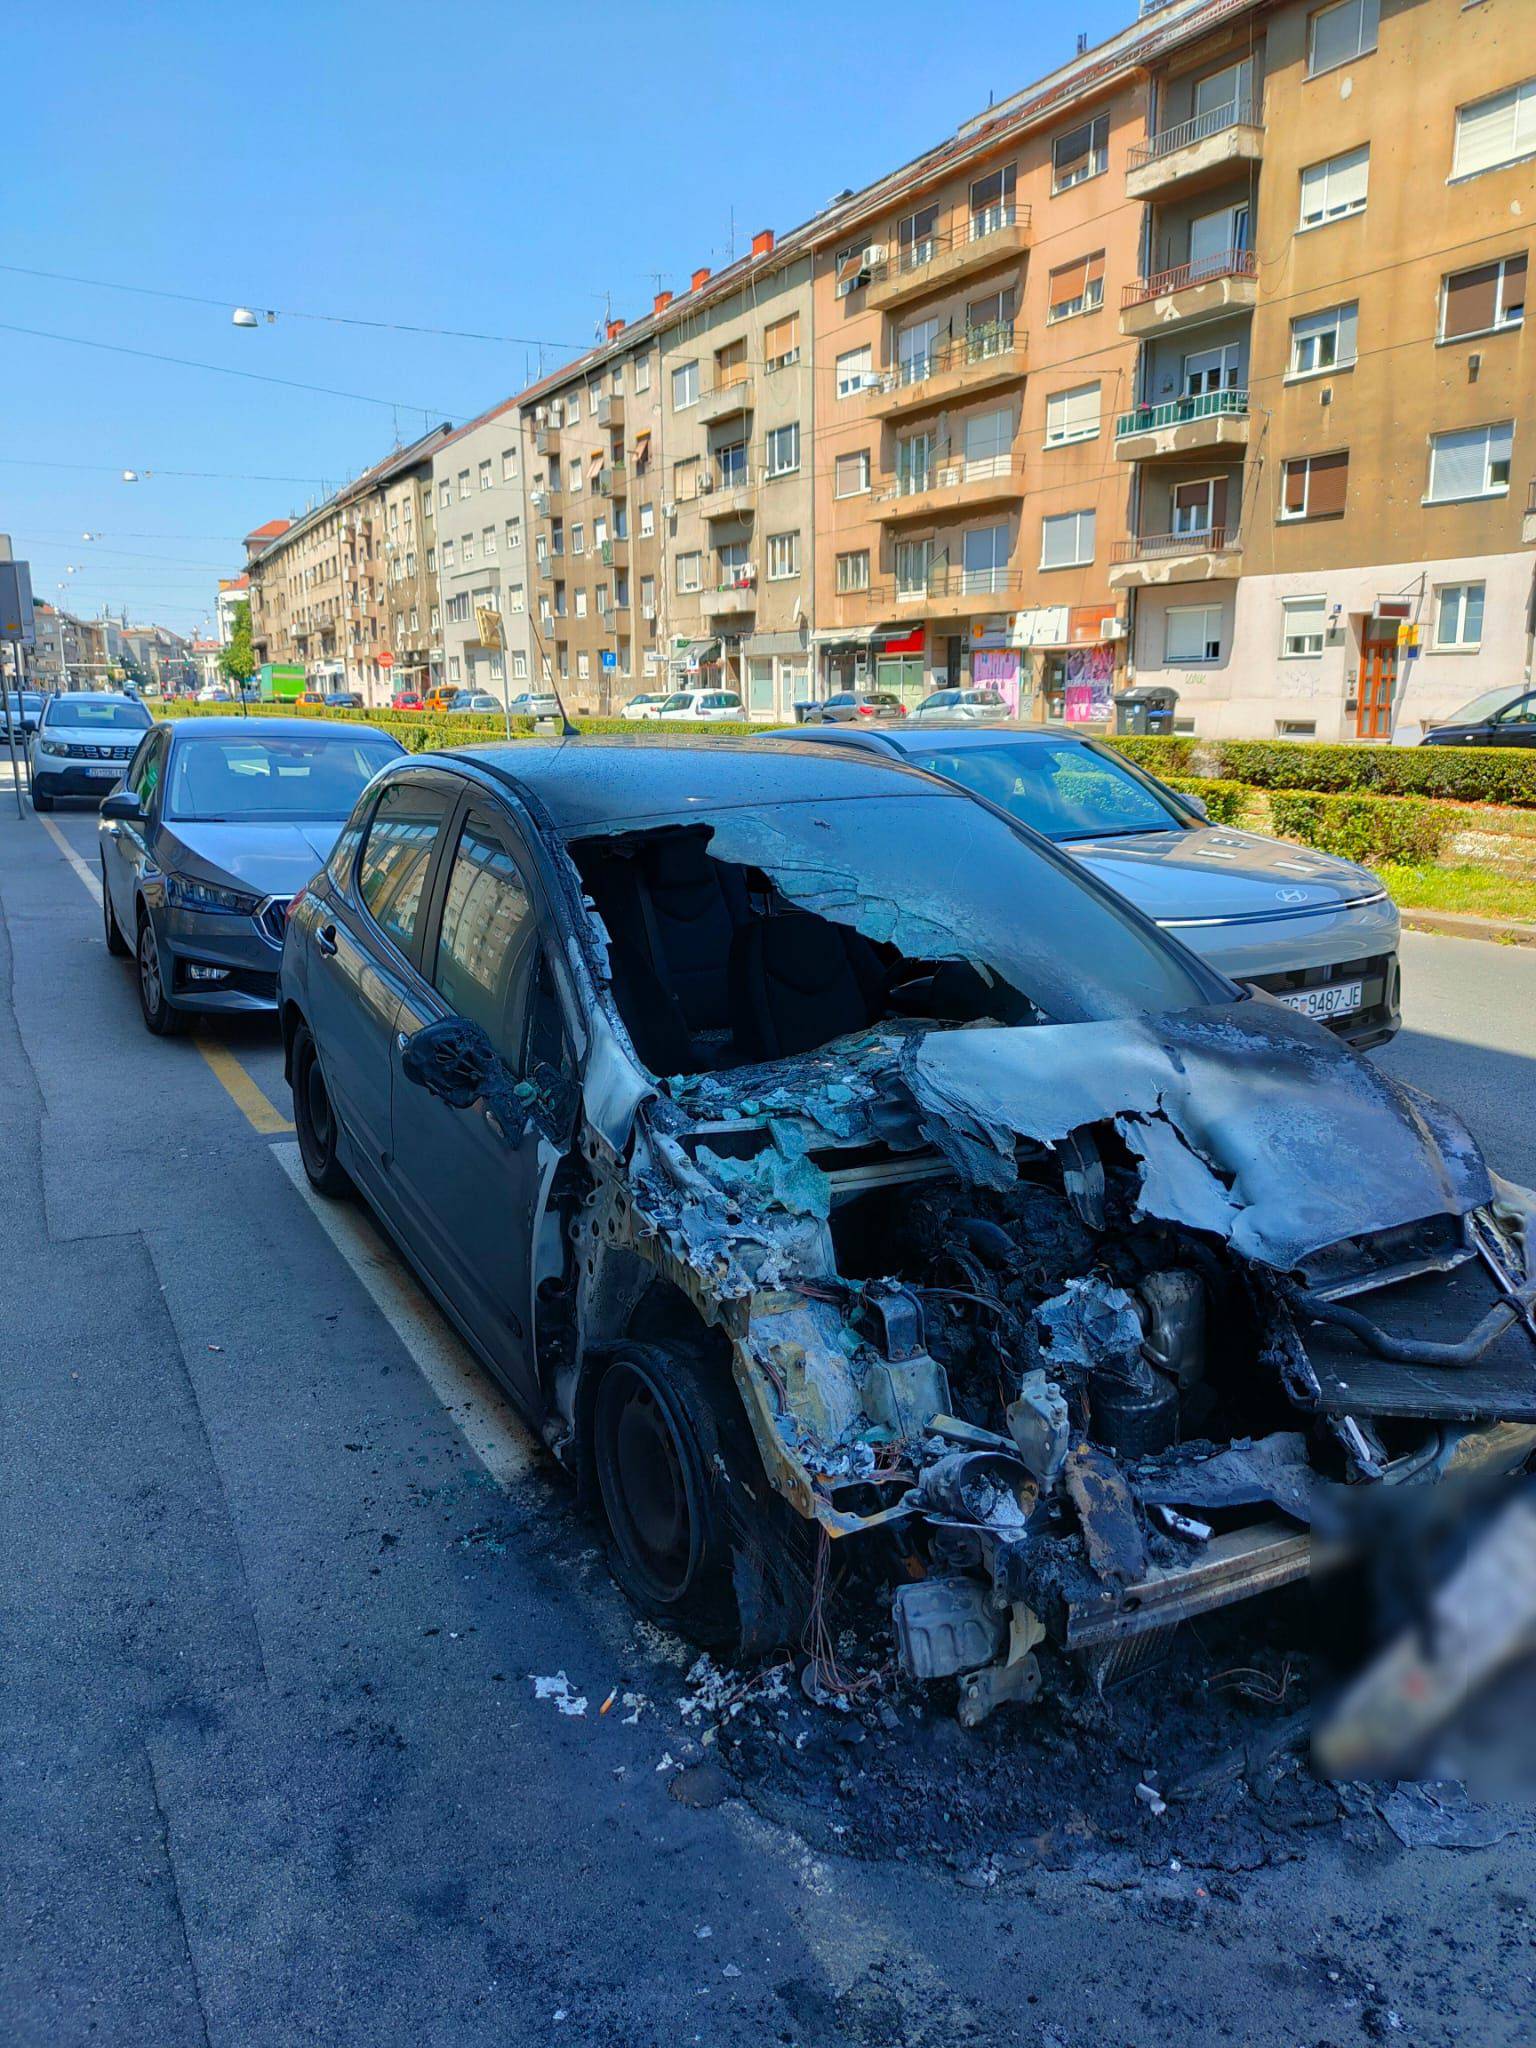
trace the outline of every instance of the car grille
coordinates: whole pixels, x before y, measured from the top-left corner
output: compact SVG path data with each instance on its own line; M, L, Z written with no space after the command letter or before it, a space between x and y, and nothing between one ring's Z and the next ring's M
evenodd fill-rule
M283 944L290 899L272 898L259 911L257 921L265 936L279 947Z
M126 761L131 757L133 746L127 746L84 743L50 743L53 751L69 758L114 761Z

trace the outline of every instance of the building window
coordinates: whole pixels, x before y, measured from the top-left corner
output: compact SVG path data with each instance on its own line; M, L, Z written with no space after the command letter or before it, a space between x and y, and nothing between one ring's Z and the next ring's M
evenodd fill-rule
M1317 456L1288 459L1283 464L1282 521L1298 521L1342 516L1346 506L1349 460L1347 450Z
M672 402L674 411L686 409L696 404L699 394L699 363L695 360L682 364L672 371Z
M642 539L654 537L655 529L655 510L654 503L648 501L641 504L639 508L639 535Z
M676 461L673 466L674 500L684 502L694 499L698 494L698 485L700 470L700 459L696 456Z
M595 587L594 600L594 607L599 617L605 617L609 609L609 591L607 583L600 583Z
M1101 425L1101 384L1094 382L1051 394L1047 397L1045 446L1055 446L1094 438L1099 434Z
M507 593L506 608L509 614L514 616L523 614L525 610L525 587L521 584L510 585Z
M512 675L515 680L527 680L527 656L524 650L515 650L512 656Z
M508 518L505 524L505 544L509 551L522 548L522 528L520 516L515 515Z
M975 241L1013 224L1015 219L1016 166L1009 164L972 182L970 189L970 239Z
M1452 176L1467 176L1536 153L1536 77L1457 109Z
M1053 191L1058 193L1107 171L1108 114L1101 114L1090 122L1077 127L1056 138L1052 147L1053 169Z
M440 608L435 605L430 608L429 617L429 630L434 633L439 632L441 625L441 615Z
M471 479L469 469L458 472L458 495L461 500L468 500L471 494Z
M1327 599L1323 596L1289 598L1282 600L1282 659L1317 659L1322 654L1326 622Z
M697 593L702 587L702 553L697 550L679 554L676 558L676 588L679 594Z
M475 543L473 534L466 534L461 537L460 548L460 559L462 564L467 564L475 560Z
M583 586L574 592L574 616L579 619L587 617L588 613L588 593Z
M501 477L503 482L515 481L517 474L517 466L516 451L510 448L503 451L501 457Z
M764 352L766 368L773 371L788 367L799 361L800 354L798 313L793 313L767 324L764 335Z
M648 355L634 359L633 366L634 388L636 393L640 394L649 390L651 381L651 361Z
M1435 621L1434 644L1436 651L1472 651L1481 644L1485 594L1485 584L1476 582L1438 586L1435 592Z
M445 480L440 483L439 489L441 506L446 509L450 506L452 499L452 487L449 481Z
M1218 661L1222 655L1223 613L1220 606L1171 607L1165 614L1164 658L1166 663L1198 664Z
M493 526L487 526L482 533L482 556L487 558L494 557L497 552L497 540L496 531Z
M1377 46L1379 0L1336 0L1336 4L1323 7L1311 15L1308 26L1308 76L1314 76L1375 50Z
M869 449L838 455L835 462L835 497L842 498L869 492L871 484L871 461Z
M791 580L800 574L800 535L799 530L769 535L767 554L768 581Z
M1526 293L1527 255L1523 252L1448 275L1443 281L1440 340L1450 340L1522 326Z
M800 463L800 429L798 421L770 429L767 438L767 474L770 478L785 475L798 470Z
M1305 168L1301 174L1300 228L1307 229L1362 212L1366 209L1369 165L1369 144Z
M478 468L479 488L484 491L491 489L493 484L493 466L491 460L487 458L479 463Z
M460 681L462 672L460 656L454 655L449 658L449 673L450 681L455 682Z
M579 651L577 659L577 674L579 680L590 680L590 654L585 651Z
M582 415L580 387L569 392L565 399L567 423L578 423Z
M899 220L897 228L898 271L905 272L922 267L933 259L937 249L935 234L938 218L937 205L928 205Z
M1050 569L1085 565L1093 562L1095 551L1096 515L1093 509L1047 516L1042 520L1042 544L1041 569Z
M1508 421L1485 426L1432 435L1427 502L1448 502L1507 494L1511 475L1513 423Z
M839 554L836 558L836 589L839 594L845 594L868 591L870 583L870 552L866 549Z
M1099 251L1050 271L1048 282L1048 323L1053 323L1098 309L1103 305L1105 252Z
M839 400L856 396L873 387L878 381L873 372L871 346L864 346L840 353L836 359L836 394Z
M1357 359L1358 302L1353 302L1298 316L1292 320L1289 374L1296 377L1307 376L1328 369L1350 367Z
M962 544L962 590L965 595L997 593L1007 590L1010 575L1009 566L1010 539L1008 525L1000 524L965 532Z
M441 545L442 563L445 570L451 571L455 565L455 545L452 539L444 539Z
M640 596L642 616L648 619L654 619L656 615L656 578L652 575L643 575L640 580Z
M585 551L585 531L584 524L580 522L574 522L570 529L570 551L573 556L582 555Z
M429 575L436 573L437 565L437 549L429 548L426 554L426 570Z

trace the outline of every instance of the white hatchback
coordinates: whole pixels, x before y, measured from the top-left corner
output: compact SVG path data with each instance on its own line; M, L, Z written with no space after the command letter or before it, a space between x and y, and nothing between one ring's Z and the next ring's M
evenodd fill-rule
M665 699L657 716L664 722L721 722L744 721L746 717L745 707L738 693L733 691L692 689L675 693Z

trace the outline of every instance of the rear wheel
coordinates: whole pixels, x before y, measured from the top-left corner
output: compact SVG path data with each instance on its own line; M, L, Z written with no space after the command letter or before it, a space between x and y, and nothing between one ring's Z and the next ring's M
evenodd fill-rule
M156 1036L176 1035L185 1028L185 1016L171 1005L164 984L161 958L151 917L146 910L140 916L136 949L138 989L146 1029Z
M305 1174L316 1191L333 1198L350 1190L351 1180L337 1158L337 1124L312 1035L306 1024L296 1026L291 1052L292 1087L295 1129Z
M116 957L128 957L130 949L117 923L108 886L105 859L101 864L104 936L108 953Z

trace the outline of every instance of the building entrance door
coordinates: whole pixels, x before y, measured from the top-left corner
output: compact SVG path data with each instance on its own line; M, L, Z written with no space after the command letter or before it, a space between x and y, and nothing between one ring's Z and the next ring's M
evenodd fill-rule
M1363 642L1357 712L1357 737L1364 739L1384 739L1390 736L1392 712L1397 674L1398 650L1395 634L1392 638L1368 639Z

